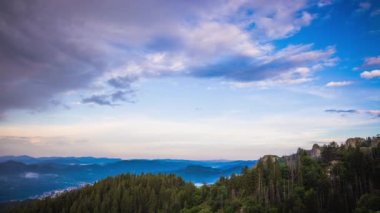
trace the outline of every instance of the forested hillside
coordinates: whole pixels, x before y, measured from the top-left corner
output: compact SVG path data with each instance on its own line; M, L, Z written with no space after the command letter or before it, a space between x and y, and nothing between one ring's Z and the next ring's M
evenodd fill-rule
M339 145L334 142L323 146L314 145L311 150L305 150L299 149L296 154L280 157L269 155L262 157L253 168L247 168L239 175L233 175L229 177L221 177L219 181L212 185L205 185L198 188L173 175L133 175L127 174L108 178L98 182L92 186L87 186L81 189L66 193L57 197L23 203L14 208L11 212L154 212L181 212L185 213L200 212L238 212L242 213L255 212L353 212L360 213L380 211L380 136L365 139L357 138L348 139L345 144Z
M187 160L165 159L155 159L151 160L143 159L132 159L128 160L104 158L78 157L80 158L70 157L34 158L27 156L5 156L0 158L0 204L6 202L13 200L37 199L48 196L85 185L93 183L108 177L127 173L132 174L140 174L144 173L159 174L175 174L187 181L198 185L204 183L215 183L222 176L229 176L233 173L240 173L245 166L252 167L257 161L205 161Z

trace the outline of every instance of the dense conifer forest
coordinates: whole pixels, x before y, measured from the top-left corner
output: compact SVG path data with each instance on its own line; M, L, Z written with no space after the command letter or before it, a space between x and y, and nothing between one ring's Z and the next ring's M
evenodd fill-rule
M61 195L53 198L24 202L9 211L14 212L45 212L49 213L80 212L129 212L133 213L158 212L204 213L213 212L238 213L273 212L317 213L328 212L348 212L363 213L380 211L380 137L372 137L367 139L357 138L348 139L345 144L339 145L334 142L322 146L314 145L311 150L299 149L296 154L280 157L272 155L263 156L254 167L244 169L241 174L228 177L222 177L215 184L198 187L173 175L151 174L135 175L127 174L107 178L96 183Z

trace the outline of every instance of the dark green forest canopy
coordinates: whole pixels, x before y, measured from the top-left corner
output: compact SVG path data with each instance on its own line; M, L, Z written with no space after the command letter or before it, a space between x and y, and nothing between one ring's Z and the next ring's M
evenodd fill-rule
M136 212L140 213L151 212L180 212L184 213L207 212L238 212L242 213L255 212L351 212L362 213L380 211L380 137L374 137L366 139L356 138L348 139L345 144L339 145L334 142L323 146L314 145L311 150L305 150L299 149L296 154L280 157L269 155L262 157L254 167L244 169L240 175L233 175L229 177L222 177L214 185L204 185L198 188L176 176L160 174L156 175L148 174L136 175L126 174L101 180L93 185L65 193L57 197L25 202L14 207L10 212Z

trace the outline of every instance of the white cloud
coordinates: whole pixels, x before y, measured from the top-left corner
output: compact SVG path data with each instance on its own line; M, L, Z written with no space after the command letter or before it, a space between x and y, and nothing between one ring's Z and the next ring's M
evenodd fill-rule
M249 33L245 32L240 28L238 26L226 23L210 22L205 22L194 28L186 29L183 35L184 42L186 46L186 52L190 52L190 54L200 54L200 58L206 56L210 57L211 56L219 55L224 53L229 54L239 54L252 57L256 57L265 54L273 48L271 45L260 44L259 42L252 39Z
M296 78L298 79L284 78L283 77L281 78L275 79L265 80L250 82L225 82L228 84L234 87L239 88L244 88L255 87L263 89L274 87L282 86L287 85L299 84L311 81L314 79L310 78Z
M361 77L366 79L370 79L378 77L380 77L380 70L373 70L371 71L365 71L360 74Z
M328 82L326 85L326 87L338 87L350 85L354 82L351 81L330 81L332 82Z
M303 0L294 0L290 5L287 1L267 0L258 0L254 1L247 1L245 6L252 9L253 13L247 17L245 17L246 22L254 23L256 27L254 28L253 33L260 36L266 40L276 39L283 38L290 36L297 32L303 27L309 25L313 19L313 16L304 9L307 7L307 2Z

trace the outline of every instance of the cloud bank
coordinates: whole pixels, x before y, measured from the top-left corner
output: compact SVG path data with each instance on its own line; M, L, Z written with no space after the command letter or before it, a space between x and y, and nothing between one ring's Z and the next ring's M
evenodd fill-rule
M134 82L141 78L152 78L178 75L205 78L219 78L236 83L271 84L291 84L311 81L314 72L335 64L334 47L315 50L311 44L288 45L282 48L275 48L273 41L290 37L311 23L315 17L308 9L311 5L305 0L295 0L290 6L287 2L274 0L268 1L229 1L225 0L211 1L168 1L164 3L154 0L131 1L112 0L107 2L99 0L92 1L86 0L80 2L69 0L60 2L43 0L5 0L0 3L0 89L0 114L12 109L34 109L48 104L54 97L74 91L84 95L81 104L113 105L123 101L130 101L128 90Z

